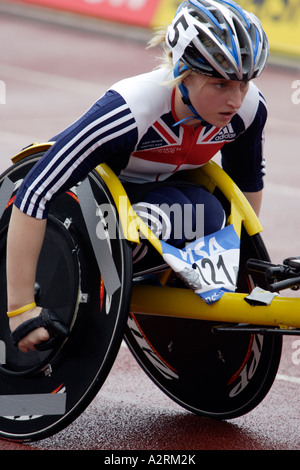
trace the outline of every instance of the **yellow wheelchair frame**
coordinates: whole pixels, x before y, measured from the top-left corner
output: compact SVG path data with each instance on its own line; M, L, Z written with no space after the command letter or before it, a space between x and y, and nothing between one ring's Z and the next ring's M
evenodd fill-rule
M300 334L299 299L295 297L281 297L269 282L278 277L267 278L264 268L270 266L268 255L260 236L262 227L251 206L232 180L216 163L210 162L197 170L181 173L183 179L203 186L218 197L219 192L228 218L227 224L233 226L241 241L241 258L237 292L226 293L215 303L209 305L190 289L174 286L174 272L168 266L160 271L159 285L152 285L141 276L132 275L132 245L149 242L159 254L163 255L162 244L143 220L136 213L120 180L106 164L98 165L81 184L60 196L54 201L49 214L46 242L37 274L37 283L43 296L40 300L41 304L54 303L70 328L70 335L64 343L40 356L40 351L34 352L30 363L20 357L7 337L9 328L6 315L1 318L1 341L7 345L7 354L4 363L0 365L0 438L19 441L42 439L61 429L77 417L98 392L109 372L123 339L143 369L161 390L186 409L200 415L221 419L230 419L242 415L257 406L269 390L275 377L280 359L283 334ZM1 220L0 266L2 286L5 290L5 251L12 197L16 185L51 146L52 142L30 145L12 158L13 165L2 176L2 182L7 181L1 197L4 210ZM99 242L93 238L98 205L104 201L113 208L113 222L120 230L115 238L111 237L107 224L108 235ZM251 285L261 284L269 298L268 304L249 305L249 280ZM35 404L37 394L45 396L47 407L40 410ZM115 267L119 282L117 289L111 287L110 278ZM26 414L18 420L23 401L31 399ZM58 269L49 267L49 252L52 259L61 260ZM292 284L300 285L300 275L292 270ZM5 411L13 396L14 405L8 417ZM77 370L82 370L82 387L78 387ZM248 259L252 256L259 258L249 267ZM107 248L108 252L98 259L96 255ZM27 415L37 415L39 419L27 419ZM49 269L56 273L49 281ZM69 295L66 301L61 285ZM6 304L4 292L1 308ZM57 297L51 290L58 287ZM110 253L112 264L106 263ZM279 279L286 281L284 264L284 276ZM56 393L63 385L62 394ZM55 410L51 407L55 397ZM247 261L246 270L242 260Z
M136 285L132 287L131 312L136 313L233 323L238 323L276 327L291 331L300 327L300 298L292 297L275 296L269 305L250 305L245 299L250 293L224 293L220 300L211 305L207 304L189 289L185 289L163 286ZM237 234L241 236L242 224L250 237L264 230L255 213L246 198L233 181L220 167L217 163L210 161L202 167L196 170L186 172L186 178L190 181L205 186L211 193L218 187L230 204L230 213L227 223L233 225ZM160 241L138 215L134 211L123 185L107 164L101 164L95 169L107 186L117 207L124 236L129 242L140 243L140 233L146 238L161 255L162 249ZM53 144L51 143L35 144L21 152L11 159L14 163L37 152L45 151Z

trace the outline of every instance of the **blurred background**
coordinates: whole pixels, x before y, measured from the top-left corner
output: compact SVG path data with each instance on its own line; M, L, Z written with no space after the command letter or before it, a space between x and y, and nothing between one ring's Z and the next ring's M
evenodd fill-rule
M153 28L168 24L181 1L169 0L31 0L15 1L0 1L0 168L1 172L10 166L12 156L30 143L46 141L74 121L113 83L125 77L149 71L157 65L157 50L147 50L146 45L151 36ZM280 262L287 256L300 255L299 233L300 173L300 0L240 0L240 5L253 12L259 17L269 37L271 53L268 67L256 82L267 100L269 112L265 141L266 175L261 221L264 228L263 237L273 261ZM103 423L109 435L108 445L116 439L115 431L121 420L127 424L126 436L132 440L132 448L163 448L172 449L173 420L170 433L164 435L154 424L162 412L157 403L166 407L164 413L177 413L177 409L164 401L154 385L148 384L139 388L141 404L137 404L135 384L141 384L145 379L126 356L126 363L131 372L127 374L129 382L122 385L126 379L122 373L124 366L124 355L101 393L107 393L107 409L112 411L111 399L115 399L116 408L115 421ZM261 408L250 416L235 421L235 443L226 438L222 441L225 448L242 448L250 441L244 438L251 436L251 448L289 449L299 447L299 411L294 400L299 391L300 371L291 362L291 342L287 341L285 358L280 372L294 378L294 388L287 384L284 391L275 388L265 406L267 414L261 413ZM140 447L136 447L136 437L132 430L136 416L125 416L122 404L126 395L127 410L136 410L136 414L148 419L147 432L153 433L153 440L147 441L148 434L140 433ZM81 426L77 441L66 434L60 445L67 449L73 442L91 449L89 438L100 439L98 430L83 437ZM207 421L188 421L190 433L186 434L190 440ZM218 425L212 424L209 431L213 441L206 448L214 448L216 435L219 439ZM282 397L286 392L290 386L291 399L282 408ZM177 429L178 439L184 439L184 433ZM189 446L200 445L193 442ZM136 375L132 378L132 369Z
M181 1L177 0L9 0L0 2L0 37L1 41L0 70L0 170L7 168L10 163L10 157L30 143L46 141L76 119L113 83L124 77L148 71L157 65L157 50L146 50L146 44L155 28L169 23ZM287 223L300 228L300 219L295 217L294 205L300 201L299 175L300 168L300 0L240 0L240 5L256 14L260 19L269 37L271 54L268 67L256 82L267 99L269 111L265 148L267 168L265 197L261 217L270 250L274 256L281 258L286 249ZM288 247L298 251L298 240L293 236ZM279 212L281 224L277 219Z

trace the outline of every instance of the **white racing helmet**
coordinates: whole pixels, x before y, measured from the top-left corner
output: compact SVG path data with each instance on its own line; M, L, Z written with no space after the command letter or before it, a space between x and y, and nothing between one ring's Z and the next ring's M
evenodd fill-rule
M257 17L251 13L244 11L241 7L231 0L190 0L184 2L180 5L172 22L167 31L166 43L172 52L174 66L181 61L190 69L206 75L231 80L246 81L256 77L261 73L265 66L269 53L268 39Z

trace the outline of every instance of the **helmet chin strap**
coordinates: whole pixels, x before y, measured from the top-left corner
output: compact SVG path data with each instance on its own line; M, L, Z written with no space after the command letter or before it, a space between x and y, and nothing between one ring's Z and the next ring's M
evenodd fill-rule
M182 99L183 103L189 107L193 114L192 116L185 118L175 123L174 126L180 125L180 124L188 122L188 121L196 119L201 121L201 126L205 126L209 125L209 123L203 119L195 109L192 104L190 100L187 87L181 82L179 86L178 86L180 91L182 95ZM185 64L182 68L180 72L179 69L179 65L180 61L178 61L174 69L174 78L178 78L182 72L189 69Z

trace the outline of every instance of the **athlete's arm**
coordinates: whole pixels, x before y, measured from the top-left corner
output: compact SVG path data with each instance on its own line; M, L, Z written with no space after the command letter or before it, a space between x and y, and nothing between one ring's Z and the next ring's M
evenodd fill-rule
M12 311L22 307L34 301L34 289L37 263L44 236L46 224L46 219L38 220L26 215L14 206L8 231L7 246L7 281L8 311ZM49 339L49 333L43 328L38 328L24 338L19 343L19 347L21 351L26 353L30 350L35 350L34 345ZM11 331L13 331L23 322L39 315L41 308L37 307L19 315L10 318L9 322Z
M19 189L15 200L9 228L7 251L7 272L8 312L12 312L34 302L34 289L37 263L45 232L47 209L52 195L73 185L80 181L99 163L106 161L115 163L115 167L123 167L131 147L136 141L137 135L135 122L127 106L121 98L115 94L107 96L102 100L96 103L87 113L58 137L56 142L39 161L23 182ZM18 346L24 352L34 348L35 344L49 339L49 333L43 328L38 328L21 340ZM25 312L10 318L10 327L12 332L23 322L39 315L42 308L36 307Z
M263 191L261 190L262 191L252 192L244 192L244 194L247 199L256 213L257 217L259 217L261 207Z
M263 99L259 104L254 120L248 128L234 141L225 145L222 149L222 167L231 177L243 192L258 215L259 214L262 198L262 192L264 184L265 166L264 153L264 128L267 117L267 110Z

